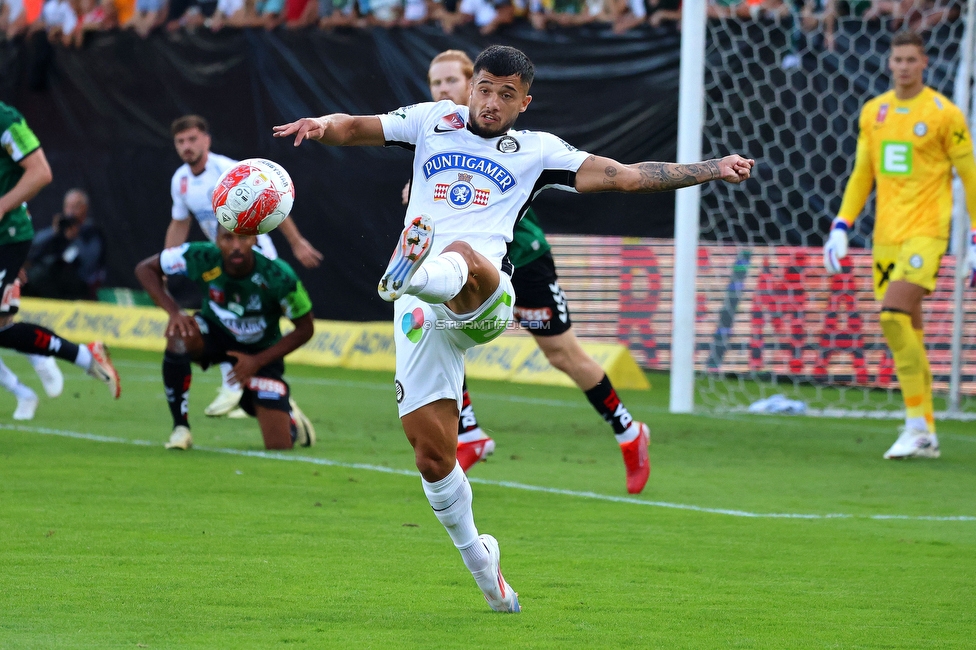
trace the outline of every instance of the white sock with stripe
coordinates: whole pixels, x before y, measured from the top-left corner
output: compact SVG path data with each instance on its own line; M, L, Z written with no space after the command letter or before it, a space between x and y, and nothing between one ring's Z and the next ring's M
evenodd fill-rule
M449 475L439 481L430 483L422 479L423 488L435 515L445 528L461 554L466 566L473 573L484 569L487 564L488 555L484 545L479 543L478 532L473 520L472 501L472 490L460 465L456 463L455 467Z

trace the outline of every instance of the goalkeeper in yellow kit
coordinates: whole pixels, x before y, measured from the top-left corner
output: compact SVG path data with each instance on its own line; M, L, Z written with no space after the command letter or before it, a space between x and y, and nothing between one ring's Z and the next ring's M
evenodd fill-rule
M873 237L873 268L875 296L881 303L880 324L894 360L906 408L906 425L896 441L883 456L887 459L915 457L938 458L940 454L933 413L931 373L923 341L922 299L935 288L939 266L949 241L952 204L952 168L956 170L964 185L969 215L976 215L976 166L970 134L963 113L945 97L923 84L923 74L928 62L921 37L908 31L894 36L888 62L895 88L867 102L861 110L855 164L824 251L824 264L829 273L840 272L840 260L847 255L848 231L862 209L875 183L877 188L876 216ZM970 233L967 260L976 280L976 233Z

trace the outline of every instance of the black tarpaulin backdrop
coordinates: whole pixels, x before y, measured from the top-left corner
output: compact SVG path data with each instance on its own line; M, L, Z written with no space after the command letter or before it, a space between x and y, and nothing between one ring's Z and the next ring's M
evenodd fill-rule
M470 31L448 36L433 29L321 32L258 31L157 35L144 42L128 33L98 34L80 50L50 49L37 41L0 50L0 94L22 111L41 140L56 178L31 204L36 227L46 226L68 187L83 186L91 196L91 213L109 235L109 285L136 286L132 270L137 261L160 250L170 215L169 179L181 163L173 147L168 125L179 115L198 112L212 123L213 151L236 158L268 157L286 166L295 181L297 196L293 217L305 236L327 257L322 266L312 272L297 266L282 235L273 236L283 257L293 263L310 291L318 318L358 320L387 319L392 310L376 296L375 287L403 221L400 191L410 173L410 153L396 148L331 148L308 142L300 147L272 138L272 125L331 112L375 114L427 99L426 72L430 58L446 48L462 49L472 55L495 42L524 49L538 68L531 105L516 127L551 131L581 149L627 162L675 159L679 38L675 35L640 32L608 39L605 32L579 31L544 34L518 29L490 40ZM548 190L535 203L545 227L551 232L667 236L673 231L673 195L578 195Z

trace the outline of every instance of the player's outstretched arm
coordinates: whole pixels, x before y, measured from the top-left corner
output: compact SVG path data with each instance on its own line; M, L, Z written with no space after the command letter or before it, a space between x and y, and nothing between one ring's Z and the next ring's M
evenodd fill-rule
M385 142L382 126L378 116L353 116L345 114L332 114L316 118L302 118L294 122L273 127L274 137L284 138L294 136L294 146L298 146L305 140L314 140L327 145L338 146L383 146Z
M185 313L169 292L163 280L164 274L160 262L160 255L156 254L138 263L135 269L135 274L140 283L156 304L165 310L169 316L169 321L166 332L166 337L177 336L188 338L198 330L193 317Z
M734 185L749 179L754 160L736 155L690 164L654 162L644 162L625 165L609 158L591 155L577 171L575 189L581 193L610 191L644 193L668 191L716 180L723 180Z

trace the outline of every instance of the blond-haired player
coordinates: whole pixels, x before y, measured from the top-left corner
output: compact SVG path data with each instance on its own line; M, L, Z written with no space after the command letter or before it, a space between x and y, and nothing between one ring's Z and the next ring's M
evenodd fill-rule
M976 166L970 134L963 113L943 95L924 85L923 77L928 61L920 35L903 31L894 36L888 62L895 88L867 102L861 111L855 164L824 251L824 264L829 273L840 272L840 260L847 255L848 231L862 209L874 184L878 194L873 239L873 269L875 296L881 303L880 325L893 356L906 408L906 422L897 441L883 454L886 459L917 457L938 458L940 453L935 428L932 398L932 376L923 341L922 299L935 288L941 259L947 248L952 210L951 172L954 167L964 184L969 215L976 215ZM976 242L971 234L968 259L971 268L976 268Z

